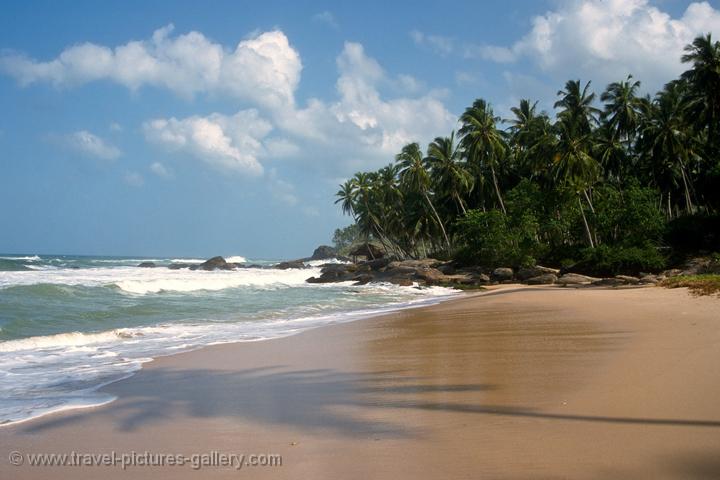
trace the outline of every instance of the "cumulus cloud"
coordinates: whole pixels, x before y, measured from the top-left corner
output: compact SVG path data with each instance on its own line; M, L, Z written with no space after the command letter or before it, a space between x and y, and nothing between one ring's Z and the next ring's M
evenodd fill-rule
M86 130L81 130L69 134L57 136L50 136L50 140L87 157L110 161L114 160L121 156L122 151L101 138Z
M173 26L169 25L155 31L150 39L130 42L112 48L91 43L83 43L66 48L57 58L46 61L37 60L17 52L5 52L0 57L0 69L16 78L22 86L46 81L60 87L68 87L99 80L111 80L132 90L145 86L166 88L184 97L191 97L199 93L220 93L256 103L263 106L275 108L293 104L295 90L299 81L302 68L300 57L283 32L277 30L262 33L242 41L232 50L211 41L201 33L193 31L172 37Z
M336 85L338 100L329 103L316 99L311 99L305 108L293 110L277 117L278 125L286 132L302 139L323 157L329 157L338 171L346 172L359 168L373 168L392 161L394 155L404 144L415 141L425 143L438 135L447 134L455 125L456 117L447 110L436 92L414 97L383 98L378 86L398 81L388 76L376 60L367 55L361 44L348 42L337 59L339 75Z
M163 146L171 150L187 153L219 169L229 170L252 176L263 174L263 168L258 159L264 152L262 140L272 129L272 125L260 116L256 109L242 110L231 116L215 113L208 116L193 116L181 119L172 118L160 118L144 122L143 129L146 137L149 141Z
M685 69L680 60L684 46L690 43L697 35L712 32L715 37L720 36L720 11L705 2L691 3L679 18L674 18L669 14L650 4L648 0L583 0L565 3L558 9L536 17L532 20L532 29L511 47L493 47L498 61L507 61L525 56L534 60L543 71L558 77L581 75L606 82L617 80L630 73L652 88L658 88L664 83L677 76Z
M454 39L441 35L427 34L417 30L412 30L410 33L410 37L416 45L427 48L441 55L449 55L455 51L456 47L456 43Z

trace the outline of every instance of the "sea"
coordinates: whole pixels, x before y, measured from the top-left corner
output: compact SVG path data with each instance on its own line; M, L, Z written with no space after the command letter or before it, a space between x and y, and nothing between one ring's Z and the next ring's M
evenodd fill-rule
M183 258L139 258L26 254L20 255L0 254L0 425L11 424L61 410L102 405L115 399L101 390L103 386L130 376L155 357L187 351L213 344L270 340L326 325L363 319L390 311L435 303L455 296L459 292L441 287L398 286L389 284L355 285L351 282L327 284L308 284L306 278L320 275L320 265L338 260L306 261L306 268L274 269L278 261L227 256L225 260L253 267L226 271L211 271L167 268L174 264L200 264L205 259ZM155 268L137 267L140 262L154 262Z

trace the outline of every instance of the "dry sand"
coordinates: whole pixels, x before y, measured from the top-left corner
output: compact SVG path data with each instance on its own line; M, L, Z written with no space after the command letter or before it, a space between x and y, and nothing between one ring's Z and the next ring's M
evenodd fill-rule
M72 411L0 428L0 479L45 478L164 478L421 479L487 479L566 478L609 479L720 478L720 299L691 297L685 289L667 290L659 288L619 289L508 288L441 304L342 325L326 327L283 339L211 347L154 361L132 378L105 387L119 399L104 407ZM8 452L157 453L200 454L211 452L282 455L282 467L246 467L239 471L228 468L150 467L14 467L7 461Z

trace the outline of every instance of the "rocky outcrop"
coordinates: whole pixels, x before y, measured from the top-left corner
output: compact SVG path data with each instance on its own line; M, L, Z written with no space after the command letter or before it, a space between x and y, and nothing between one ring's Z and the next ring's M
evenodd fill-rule
M302 269L307 268L305 264L302 260L296 260L292 261L281 262L274 266L274 268L283 270L290 269Z
M332 259L337 257L337 252L333 247L325 245L321 245L316 248L310 258L312 260L323 260Z
M153 268L157 266L154 262L142 262L136 266L144 268Z
M233 263L228 263L224 258L220 256L216 256L209 259L201 264L192 266L191 269L197 269L210 271L218 269L221 270L231 270L236 268L236 265Z

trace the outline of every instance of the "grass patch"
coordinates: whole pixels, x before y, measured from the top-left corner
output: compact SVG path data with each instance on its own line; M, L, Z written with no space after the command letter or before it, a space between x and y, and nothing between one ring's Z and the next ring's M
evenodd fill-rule
M720 274L705 274L701 275L679 276L669 278L661 282L661 285L668 288L674 288L687 287L692 294L699 295L720 295Z

